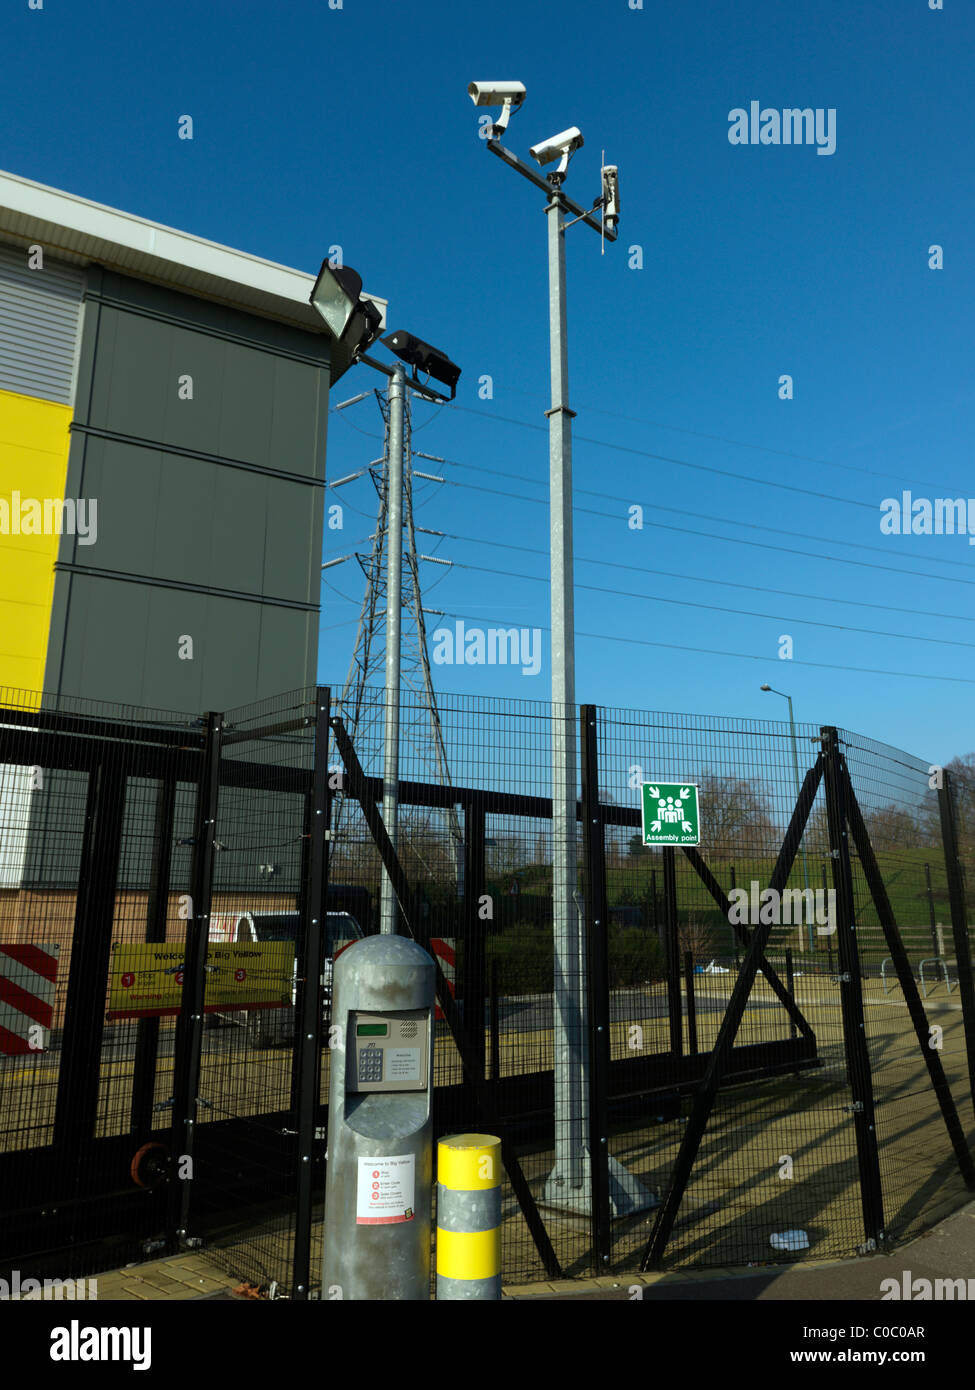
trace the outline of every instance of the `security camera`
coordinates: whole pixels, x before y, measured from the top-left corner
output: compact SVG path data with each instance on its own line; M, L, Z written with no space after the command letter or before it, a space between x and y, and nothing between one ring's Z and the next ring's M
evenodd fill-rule
M492 134L496 137L503 133L506 128L512 112L522 104L526 95L526 87L521 82L477 81L469 83L468 92L475 106L502 106L500 118L492 125Z
M604 166L601 171L602 189L603 222L608 231L615 231L619 220L620 212L620 204L618 166Z
M529 153L540 165L544 166L557 160L561 161L558 169L552 177L559 180L564 176L571 155L585 143L582 134L578 128L572 127L531 148Z

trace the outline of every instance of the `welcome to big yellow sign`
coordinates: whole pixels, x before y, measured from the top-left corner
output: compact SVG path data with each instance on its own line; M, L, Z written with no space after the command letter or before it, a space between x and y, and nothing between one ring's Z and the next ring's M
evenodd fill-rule
M293 942L208 944L204 1012L278 1007L292 1003L295 963ZM114 943L110 966L107 1020L178 1014L182 998L184 947L165 943Z

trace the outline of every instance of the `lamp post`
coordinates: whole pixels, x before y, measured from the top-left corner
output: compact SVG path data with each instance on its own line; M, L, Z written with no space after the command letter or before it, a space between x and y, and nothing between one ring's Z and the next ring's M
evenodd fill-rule
M350 267L336 267L324 261L309 300L325 322L339 346L351 353L352 362L361 361L388 376L389 444L386 479L387 551L384 748L383 761L383 822L394 852L398 843L398 801L401 682L402 551L404 441L404 413L407 388L432 401L453 400L461 371L444 353L401 329L381 340L401 360L391 366L366 355L366 350L378 337L382 324L381 312L362 294L362 278ZM381 884L380 933L397 934L397 903L390 876L384 872ZM449 398L419 381L418 372L422 370L449 388ZM412 380L408 388L404 362L412 366Z
M800 792L800 779L796 732L791 695L776 690L766 683L759 688L765 693L774 693L787 700L788 704L793 761L795 791L797 803ZM801 841L800 852L803 872L804 902L806 906L809 948L812 952L815 948L815 940L811 922L808 918L809 906L809 881L805 845Z
M532 158L541 166L559 163L547 177L536 172L500 142L509 120L526 98L521 82L472 82L467 90L475 106L502 107L501 116L490 126L486 148L546 194L551 394L549 411L551 635L551 757L553 880L555 1165L546 1185L545 1200L554 1206L588 1208L587 1157L588 1112L584 940L577 890L576 761L571 436L572 411L568 403L565 238L567 228L581 221L610 241L616 240L619 214L618 174L614 165L602 169L602 194L588 211L568 198L562 188L570 158L585 142L575 126L531 148Z

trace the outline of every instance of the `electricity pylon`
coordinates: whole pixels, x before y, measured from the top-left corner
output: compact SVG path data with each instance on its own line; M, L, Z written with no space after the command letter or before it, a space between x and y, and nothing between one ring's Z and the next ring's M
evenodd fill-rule
M413 460L410 394L407 390L404 406L403 489L403 551L400 673L404 697L400 715L401 766L405 769L405 780L432 780L449 787L451 779L438 706L431 675L419 571L420 559L447 565L449 561L417 554L416 533L441 534L415 525L413 510ZM384 706L380 694L384 676L386 616L386 561L390 427L388 398L383 392L375 392L384 420L384 456L366 467L377 491L378 509L371 553L355 553L366 580L353 653L341 697L341 715L366 772L379 773L378 757L383 745ZM456 807L442 812L415 807L408 822L400 820L416 855L424 863L423 841L434 833L430 824L443 814L460 892L463 884L463 835ZM344 808L344 798L337 799L333 827L337 840Z

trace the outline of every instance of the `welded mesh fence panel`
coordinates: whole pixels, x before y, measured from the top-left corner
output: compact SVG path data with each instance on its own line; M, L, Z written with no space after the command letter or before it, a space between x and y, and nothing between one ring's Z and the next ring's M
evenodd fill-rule
M108 1235L120 1258L136 1258L148 1234L162 1223L161 1207L132 1178L133 1160L155 1127L170 1124L153 1113L151 1102L156 1051L139 1047L143 1027L118 991L142 983L130 948L146 941L146 913L158 836L152 798L163 781L194 776L193 757L201 742L184 714L4 691L0 738L0 1162L3 1166L4 1244L29 1263L60 1249L60 1273L98 1268L92 1244ZM128 968L117 967L118 952L131 951Z
M859 856L853 861L858 931L863 972L864 1013L875 1099L886 1227L892 1241L910 1238L959 1205L967 1194L930 1078L925 1056L933 1053L941 1061L968 1144L975 1143L956 957L951 927L937 791L929 786L930 765L902 752L844 731L845 755L871 843L925 1014L926 1026L919 1037L912 1024Z
M301 912L307 887L308 801L315 756L315 691L305 689L224 713L207 965L206 1027L200 1075L198 1125L199 1163L208 1165L213 1180L213 1202L198 1197L193 1206L193 1221L205 1228L214 1259L241 1279L275 1293L287 1294L292 1276L296 1156L293 1083L298 961L301 951Z
M837 987L830 979L829 901L817 872L826 840L824 797L820 791L780 899L765 895L802 781L819 753L819 729L788 724L604 710L600 720L600 789L602 802L630 807L632 824L607 831L610 977L614 1064L626 1068L625 1092L612 1109L611 1153L634 1184L614 1226L614 1259L620 1269L635 1268L644 1252L658 1202L665 1197L707 1054L714 1046L735 986L749 934L763 921L773 923L765 961L794 1000L800 1022L795 1022L760 971L747 997L728 1071L705 1129L664 1260L666 1266L773 1262L798 1256L852 1253L862 1241L856 1161ZM682 849L645 848L639 814L642 783L694 784L698 789L701 841L696 851L731 904L724 912ZM667 914L664 857L674 855L675 903ZM676 944L678 977L669 961Z
M437 720L432 721L422 692L404 691L401 724L413 733L402 741L400 767L399 854L442 967L453 984L464 1029L495 1088L496 1105L508 1120L533 1198L542 1206L546 1228L566 1267L586 1268L588 1179L583 1159L585 1015L579 892L581 849L573 816L571 839L560 840L568 900L561 912L557 943L553 905L553 839L551 817L552 718L550 706L532 702L437 695ZM380 909L382 873L379 858L358 808L343 794L332 821L341 827L332 851L331 881L367 887ZM367 690L354 723L355 710L342 710L365 774L377 777L381 771L384 691ZM505 1270L530 1276L543 1269L508 1183L504 1190L503 1258ZM462 1082L461 1056L442 1018L436 1028L434 1079L442 1097ZM432 781L459 789L457 802L450 807L412 804L408 783ZM464 843L483 819L483 882L464 885ZM443 1099L459 1127L483 1128L484 1122L468 1096ZM574 709L564 720L572 762L571 799L579 797L576 713ZM478 993L474 954L484 961Z
M765 965L748 992L730 1061L686 1187L663 1263L673 1267L772 1262L856 1253L865 1235L841 999L829 830L822 784L779 899L766 893L803 780L821 752L820 729L809 725L601 710L598 731L599 785L605 832L610 1048L609 1094L613 1271L638 1269L754 929L773 914ZM82 1243L95 1229L96 1199L131 1241L170 1231L165 1186L141 1190L139 1215L129 1213L137 1154L172 1137L179 983L193 905L194 825L204 768L204 722L166 713L63 706L64 729L31 734L31 702L11 700L0 724L0 943L49 953L49 1031L42 1047L0 1052L0 1163L16 1162L20 1218L54 1195L75 1203L59 1238ZM486 1077L498 1123L511 1143L562 1269L569 1275L592 1271L583 825L574 821L580 783L578 712L554 725L549 704L439 695L434 718L422 691L404 690L397 846L417 924L428 934L456 1003L460 1042ZM315 756L315 691L300 691L223 715L190 1226L228 1270L270 1292L289 1293L295 1247L296 1015L304 906L309 900L309 805ZM840 741L876 860L968 1139L975 1141L937 796L920 761L845 732ZM851 840L854 903L887 1230L895 1241L916 1233L965 1196L928 1073L862 861ZM335 746L328 751L333 799L324 965L317 987L326 1039L335 956L382 923L384 867ZM642 783L696 784L702 813L699 857L643 845ZM439 1133L486 1128L445 1017L437 1016L434 1049L435 1125ZM356 709L338 707L365 775L367 801L382 805L384 691L365 690ZM545 1277L545 1268L507 1178L503 1191L502 1263L506 1281ZM975 782L958 770L959 850L975 882ZM569 835L552 818L553 733L556 758L571 757ZM323 1165L316 1161L311 1287L321 1282ZM63 1053L70 993L79 1054ZM318 1104L328 1104L329 1052L322 1048ZM133 1007L152 986L159 1007Z

